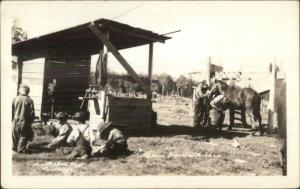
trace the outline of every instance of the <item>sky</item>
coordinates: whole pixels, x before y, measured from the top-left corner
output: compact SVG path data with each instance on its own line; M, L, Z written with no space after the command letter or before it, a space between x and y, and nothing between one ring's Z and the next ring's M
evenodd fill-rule
M190 72L204 71L210 56L213 64L223 65L225 71L268 71L268 64L274 60L278 64L298 63L299 55L299 3L295 1L245 1L190 1L173 1L169 2L163 1L128 1L124 2L116 1L103 1L99 2L75 1L64 2L60 1L49 2L40 2L36 1L28 2L16 2L6 2L5 15L7 19L18 18L20 26L27 31L29 38L38 36L101 18L112 19L116 21L162 34L178 30L182 31L170 35L171 39L164 44L154 43L153 74L167 73L175 77L182 74L186 75ZM138 73L147 73L148 55L148 46L144 46L120 51L121 53ZM109 60L109 69L119 72L125 72L111 54Z

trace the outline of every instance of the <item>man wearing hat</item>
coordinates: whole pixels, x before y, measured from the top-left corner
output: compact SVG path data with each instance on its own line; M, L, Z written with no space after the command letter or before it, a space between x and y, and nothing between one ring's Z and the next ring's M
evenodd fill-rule
M12 132L13 146L12 148L14 152L21 153L26 153L27 149L27 146L28 142L33 140L33 135L34 137L33 131L31 127L31 125L33 122L35 117L34 108L34 104L32 100L28 95L30 91L29 87L25 85L21 85L19 89L19 95L13 100L12 107L12 121L13 127Z
M100 147L96 148L94 147L92 150L92 155L98 155L117 154L122 153L126 151L128 147L127 142L127 140L122 131L122 127L124 127L125 126L113 124L110 122L107 123L102 123L99 125L99 129ZM96 139L94 143L98 143Z
M60 122L54 125L55 126L50 127L49 132L52 136L56 137L52 142L48 144L48 148L56 147L64 145L66 145L67 141L67 139L71 133L72 132L72 128L67 122L68 117L67 113L63 112L59 112L56 116L59 121Z
M206 80L205 80L201 82L196 89L195 93L194 116L194 125L195 127L204 126L208 123L207 122L209 115L208 110L209 112L209 99L210 93L208 90L208 85L206 82Z

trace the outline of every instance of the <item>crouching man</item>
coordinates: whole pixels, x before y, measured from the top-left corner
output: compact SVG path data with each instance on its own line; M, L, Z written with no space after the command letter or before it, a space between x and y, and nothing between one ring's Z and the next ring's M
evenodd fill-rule
M107 123L102 123L99 128L100 146L98 147L94 147L92 150L92 155L112 155L121 154L127 151L128 146L127 144L127 140L120 128L120 127L124 127L115 125L110 122Z
M127 141L121 130L117 128L117 126L112 125L111 122L106 123L100 123L97 130L93 130L92 128L87 128L83 130L79 129L74 130L66 142L71 143L76 143L76 146L72 152L68 157L68 159L71 159L79 157L82 159L86 159L91 156L104 155L116 154L120 154L124 153L127 149Z
M212 110L210 112L210 116L212 120L213 123L218 127L219 127L219 130L222 130L223 123L224 121L225 115L224 111L228 109L230 104L228 100L228 98L223 95L217 95L210 103Z
M56 147L63 146L67 145L67 139L70 135L73 129L72 128L67 122L68 117L67 113L63 112L59 112L56 116L59 121L59 123L58 124L54 124L54 126L52 126L48 127L48 131L46 131L56 138L51 141L48 145L47 147L50 148Z

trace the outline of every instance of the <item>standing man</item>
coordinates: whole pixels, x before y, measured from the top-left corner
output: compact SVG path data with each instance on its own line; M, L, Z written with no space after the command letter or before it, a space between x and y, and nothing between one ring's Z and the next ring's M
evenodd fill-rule
M19 89L19 95L13 100L12 107L12 120L13 128L12 132L13 146L12 148L14 152L21 153L26 153L27 148L27 144L28 142L33 140L34 133L31 127L31 125L33 122L35 117L34 108L34 104L32 100L28 95L30 91L29 87L25 85L21 85Z
M197 88L195 94L195 103L194 108L195 106L194 113L194 126L197 127L202 126L206 126L208 120L209 114L209 100L210 92L208 92L208 85L206 82L206 80L205 80L201 82Z

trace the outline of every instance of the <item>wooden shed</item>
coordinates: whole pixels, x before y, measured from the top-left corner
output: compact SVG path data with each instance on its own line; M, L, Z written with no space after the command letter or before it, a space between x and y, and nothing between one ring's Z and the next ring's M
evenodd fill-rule
M22 83L27 84L32 88L30 95L34 100L37 116L41 117L42 113L50 111L50 107L48 95L48 84L56 79L55 106L54 112L62 111L73 112L80 111L80 106L83 100L89 100L89 108L91 115L90 119L94 119L92 115L104 118L99 114L106 114L108 120L121 120L121 116L115 116L122 110L114 108L123 106L124 113L123 117L129 119L134 118L125 113L129 111L128 106L132 109L139 106L148 107L148 111L139 117L151 118L149 113L152 108L151 97L152 95L150 90L151 82L153 55L153 43L158 42L163 43L170 38L150 31L105 19L99 19L92 22L83 24L70 28L12 44L12 55L17 56L18 72L18 86ZM86 91L90 85L96 85L92 78L101 72L95 73L91 72L91 56L99 53L98 68L107 66L107 56L110 52L125 69L134 80L141 85L148 98L135 100L109 96L105 95L102 99L100 93L105 92L104 87L96 92L100 94L92 97L86 97ZM140 46L143 45L149 45L148 83L143 81L119 52L119 50ZM110 113L104 111L104 106L100 107L101 103L105 103L110 109ZM98 112L95 103L98 104L101 109L101 113ZM94 101L94 111L91 109L91 105ZM95 98L98 98L99 103L95 102ZM136 119L135 123L140 123Z

